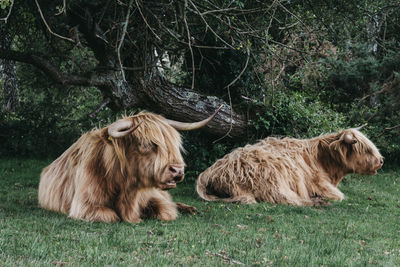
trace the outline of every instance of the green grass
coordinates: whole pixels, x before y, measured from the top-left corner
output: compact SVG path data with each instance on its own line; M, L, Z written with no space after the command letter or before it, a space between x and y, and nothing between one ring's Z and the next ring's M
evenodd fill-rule
M275 266L359 266L363 265L400 266L400 171L381 171L378 175L370 177L354 175L346 177L340 188L347 197L343 202L335 202L329 207L295 207L263 203L252 205L245 205L203 202L196 195L192 176L191 182L184 182L171 192L175 201L193 205L199 209L200 215L181 215L177 220L170 222L163 222L156 220L147 220L139 224L119 223L110 224L75 221L62 214L46 211L37 206L37 190L40 172L49 162L37 160L1 159L0 164L0 266L27 265L70 265L98 266L113 265L119 266L134 265L140 266L173 265L216 266L242 263L246 265Z

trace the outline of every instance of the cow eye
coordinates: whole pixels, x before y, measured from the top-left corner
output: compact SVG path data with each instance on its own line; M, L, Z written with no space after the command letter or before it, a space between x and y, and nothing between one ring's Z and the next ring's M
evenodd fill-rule
M156 151L157 149L157 145L155 143L151 142L150 143L146 143L140 144L139 143L138 148L140 152L145 154L150 152L152 151Z

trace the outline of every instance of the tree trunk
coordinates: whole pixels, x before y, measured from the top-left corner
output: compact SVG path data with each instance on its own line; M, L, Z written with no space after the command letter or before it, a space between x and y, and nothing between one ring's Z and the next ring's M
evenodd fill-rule
M135 88L142 101L143 106L158 113L162 114L166 117L171 119L190 122L202 120L213 113L221 104L223 107L215 118L209 124L205 126L205 130L210 133L217 136L229 136L235 139L246 136L246 130L247 122L244 116L238 114L233 111L229 105L219 98L212 96L205 96L186 88L182 88L167 81L160 76L155 77L154 74L151 80L141 80L141 85Z
M0 68L2 81L4 102L4 109L10 113L14 111L19 107L18 92L18 83L16 73L16 65L14 61L8 60L4 60L0 59ZM6 24L0 24L0 36L2 36L0 39L0 48L7 49L11 49L11 39L9 35L6 30Z

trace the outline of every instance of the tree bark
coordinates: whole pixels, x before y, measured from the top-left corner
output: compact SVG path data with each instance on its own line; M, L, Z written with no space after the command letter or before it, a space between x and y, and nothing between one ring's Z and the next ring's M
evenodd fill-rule
M16 74L16 66L14 61L8 60L0 60L0 69L2 80L3 89L4 105L4 109L8 112L12 112L16 110L19 106L18 91L18 82ZM5 24L0 24L0 36L3 36L0 39L0 48L9 49L11 48L11 40L6 28Z
M232 110L231 106L222 100L214 96L205 96L198 93L187 88L180 87L167 81L158 75L149 80L142 79L140 88L141 98L147 107L152 107L151 109L158 113L162 114L166 117L171 119L190 122L202 120L213 113L221 104L223 107L217 115L209 124L205 126L205 130L210 133L217 136L228 136L234 139L244 137L246 133L247 122L244 116L236 113Z

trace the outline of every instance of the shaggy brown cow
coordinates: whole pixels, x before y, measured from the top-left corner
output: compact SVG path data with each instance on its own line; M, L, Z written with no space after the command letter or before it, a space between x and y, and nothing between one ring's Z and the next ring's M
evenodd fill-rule
M177 130L190 130L200 128L209 122L220 109L211 116L201 122L193 123L183 123L167 120L161 116L145 112L118 120L104 129L96 129L83 135L67 150L57 159L42 171L39 188L39 203L43 208L68 214L71 218L92 221L112 222L120 220L135 223L139 222L141 218L155 217L161 220L174 220L177 216L177 208L190 213L195 208L180 203L175 204L165 189L175 188L177 183L184 179L184 162L180 152L182 148L180 135Z
M197 181L197 191L200 197L208 201L222 200L228 202L253 203L267 201L273 203L284 203L297 206L327 204L326 199L341 200L345 197L337 187L344 176L349 173L356 173L372 175L383 165L383 158L374 144L357 129L349 129L340 132L303 140L288 138L281 139L269 137L253 145L238 148L217 161L200 175Z

